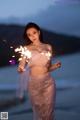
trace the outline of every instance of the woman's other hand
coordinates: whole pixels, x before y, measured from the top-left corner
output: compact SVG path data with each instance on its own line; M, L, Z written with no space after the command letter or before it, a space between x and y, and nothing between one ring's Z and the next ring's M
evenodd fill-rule
M55 65L56 69L61 67L61 62L59 61L55 63Z

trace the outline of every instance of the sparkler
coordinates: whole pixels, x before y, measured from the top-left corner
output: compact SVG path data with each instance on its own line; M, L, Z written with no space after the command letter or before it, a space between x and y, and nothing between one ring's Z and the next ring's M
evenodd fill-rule
M31 58L31 52L25 47L20 46L20 47L15 49L15 52L17 52L21 54L20 58L18 59L19 61L22 60L22 57L29 59Z

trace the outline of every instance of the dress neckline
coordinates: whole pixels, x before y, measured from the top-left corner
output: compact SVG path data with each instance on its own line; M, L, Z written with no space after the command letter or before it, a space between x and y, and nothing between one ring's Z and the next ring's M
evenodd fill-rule
M26 49L32 52L37 51L35 52L41 53L46 52L50 52L50 50L45 47L41 47L42 48L36 48L30 49L28 48ZM43 44L41 45L43 46Z

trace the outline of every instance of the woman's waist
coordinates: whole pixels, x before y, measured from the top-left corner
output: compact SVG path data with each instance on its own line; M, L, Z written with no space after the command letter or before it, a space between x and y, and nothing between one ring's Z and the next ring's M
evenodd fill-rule
M51 75L49 72L47 72L43 74L30 74L30 80L29 80L29 85L33 87L33 89L37 90L36 89L42 89L42 88L45 88L51 85L51 84L53 84L53 79ZM35 89L35 88L37 88Z
M48 68L47 67L37 66L33 66L35 67L31 67L30 70L30 74L35 75L42 75L47 73L48 72Z
M38 74L34 73L31 73L30 71L30 76L31 80L35 80L35 81L40 79L41 81L46 79L46 80L50 78L52 78L50 73L48 72Z

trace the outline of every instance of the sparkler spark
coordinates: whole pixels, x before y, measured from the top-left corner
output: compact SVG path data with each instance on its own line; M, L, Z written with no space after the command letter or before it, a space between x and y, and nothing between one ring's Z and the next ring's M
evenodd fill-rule
M14 58L15 56L16 55L11 56Z
M14 46L10 46L11 50L13 47Z
M18 59L19 61L23 59L21 57L23 56L24 58L28 57L26 58L29 59L31 58L31 52L25 47L20 46L20 47L15 49L15 52L17 52L21 54L20 58Z

